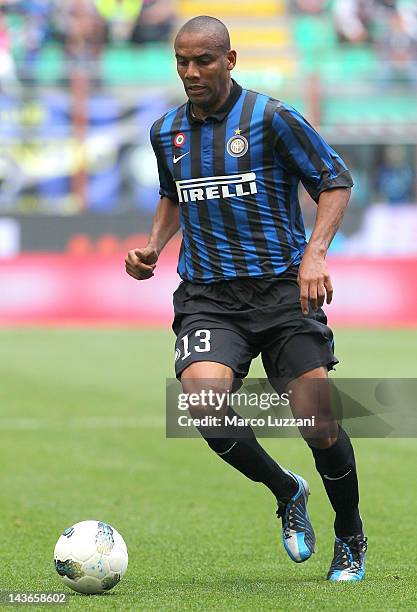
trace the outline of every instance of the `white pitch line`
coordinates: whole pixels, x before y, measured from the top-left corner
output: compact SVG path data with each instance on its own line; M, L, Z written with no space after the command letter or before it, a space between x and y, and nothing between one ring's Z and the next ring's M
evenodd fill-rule
M89 417L80 417L56 419L42 418L43 417L0 418L0 431L11 430L34 430L57 429L127 429L154 428L162 428L165 424L165 418L157 416L93 416Z

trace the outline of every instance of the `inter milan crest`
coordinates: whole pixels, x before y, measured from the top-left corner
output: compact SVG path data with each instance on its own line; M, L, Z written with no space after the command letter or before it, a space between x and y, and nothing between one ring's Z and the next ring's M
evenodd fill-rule
M248 148L248 142L246 138L240 134L240 129L235 130L235 135L230 138L227 143L227 151L231 156L236 157L241 157L247 152Z
M184 133L177 133L174 139L174 145L177 147L181 147L185 142L186 138Z

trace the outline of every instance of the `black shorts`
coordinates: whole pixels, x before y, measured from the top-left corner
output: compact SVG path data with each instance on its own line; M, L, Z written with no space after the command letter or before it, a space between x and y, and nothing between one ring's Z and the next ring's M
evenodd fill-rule
M252 360L260 354L268 379L280 379L280 388L303 373L322 366L332 369L338 362L333 352L333 333L327 325L327 317L321 308L315 312L311 308L308 315L302 315L299 288L296 280L278 278L272 279L239 279L208 284L201 284L182 281L174 294L175 319L172 326L177 338L175 348L175 374L179 379L182 371L192 363L200 361L211 361L228 365L239 379L247 375Z

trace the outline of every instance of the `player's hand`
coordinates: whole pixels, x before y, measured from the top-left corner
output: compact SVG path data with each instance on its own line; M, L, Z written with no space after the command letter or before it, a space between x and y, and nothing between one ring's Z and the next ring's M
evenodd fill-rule
M333 295L333 289L326 262L323 256L307 249L301 263L298 274L298 282L300 289L300 296L301 308L304 315L307 315L309 310L309 303L315 311L323 306L325 299L327 304L331 303Z
M141 249L134 249L129 251L125 261L126 272L132 277L138 280L143 280L151 278L154 274L154 270L158 259L158 252L153 248L148 246Z

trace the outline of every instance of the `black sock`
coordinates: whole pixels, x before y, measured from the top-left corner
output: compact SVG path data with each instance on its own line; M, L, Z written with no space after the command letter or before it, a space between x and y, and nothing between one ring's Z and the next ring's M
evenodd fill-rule
M349 437L343 429L339 426L339 434L336 442L330 447L326 449L321 449L310 446L314 457L317 470L321 477L329 499L336 514L334 525L336 536L343 538L362 533L362 523L359 512L359 496L358 483L354 453Z
M257 441L253 431L249 426L234 427L233 437L221 438L210 437L204 430L199 430L212 450L217 453L219 457L253 481L261 482L268 487L278 500L287 501L298 489L298 484L292 476L270 457Z

